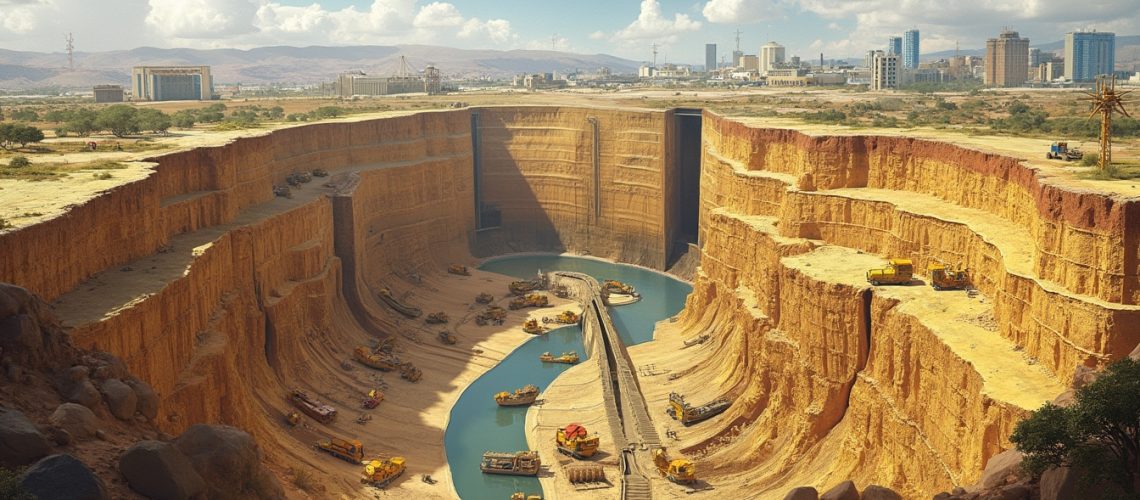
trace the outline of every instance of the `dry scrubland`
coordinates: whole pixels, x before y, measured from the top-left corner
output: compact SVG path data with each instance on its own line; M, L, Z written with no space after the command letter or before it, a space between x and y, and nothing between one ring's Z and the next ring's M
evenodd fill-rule
M111 351L161 398L156 428L174 434L201 420L240 426L252 433L292 496L302 496L296 470L311 470L324 495L360 495L356 468L316 453L309 443L324 433L359 436L373 453L409 455L411 472L386 494L450 497L441 439L447 410L462 388L525 339L518 313L501 329L466 324L476 292L505 292L506 279L478 272L468 279L444 274L445 265L509 251L571 251L662 269L675 231L671 113L631 108L677 102L672 91L641 93L495 95L381 100L394 109L322 124L250 131L180 131L146 152L65 152L61 157L123 161L110 180L77 173L51 183L0 179L0 208L18 227L0 232L0 280L19 284L51 302L78 345ZM844 479L888 485L911 497L976 482L987 458L1007 448L1011 427L1030 410L1063 392L1078 366L1100 366L1129 352L1140 338L1128 325L1140 324L1140 191L1130 182L1081 178L1081 167L1043 160L1045 138L991 138L967 131L867 129L844 125L786 125L779 117L730 118L706 112L703 129L700 219L701 265L684 313L659 328L656 341L630 350L635 365L654 364L663 372L640 381L661 434L679 432L670 449L696 459L714 494L763 491L778 499L793 485L828 487ZM866 268L898 254L912 257L920 270L935 257L972 268L980 296L915 287L871 289L861 277ZM389 396L365 427L349 422L364 391L380 383L376 374L346 361L354 347L381 335L395 337L401 356L424 369L424 380L414 385L388 375ZM471 108L411 114L426 107L443 107L458 98L473 106L510 101L513 107L478 107L486 202L502 207L503 230L474 233ZM332 430L313 423L291 431L282 423L286 390L302 386L345 411ZM692 428L676 428L659 410L671 389L697 402L728 394L737 401L728 412ZM381 286L427 311L448 310L460 338L458 346L442 346L420 321L400 318L376 298ZM331 173L281 199L271 193L291 172L317 168ZM592 133L587 116L599 121L601 214L593 213ZM737 106L758 96L707 95L708 107ZM582 376L557 381L551 391L571 395ZM680 341L705 333L711 341L682 352ZM663 480L654 486L662 496L686 496ZM834 95L836 101L881 98L860 93ZM425 472L445 481L434 486L418 481Z

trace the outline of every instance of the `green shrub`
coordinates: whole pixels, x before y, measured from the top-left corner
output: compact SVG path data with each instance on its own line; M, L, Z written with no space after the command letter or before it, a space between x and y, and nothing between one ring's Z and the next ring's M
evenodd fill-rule
M21 155L18 155L9 160L8 166L12 168L23 168L28 167L32 164L26 157Z

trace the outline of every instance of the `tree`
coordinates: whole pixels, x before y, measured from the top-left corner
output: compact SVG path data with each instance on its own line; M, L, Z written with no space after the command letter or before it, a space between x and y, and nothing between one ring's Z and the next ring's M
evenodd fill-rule
M85 108L71 111L64 124L64 129L80 136L86 136L99 129L96 123L98 115L95 111Z
M174 126L185 129L191 128L196 124L197 119L194 113L188 110L181 110L174 113L171 118Z
M95 123L98 128L109 131L117 137L123 137L130 134L138 133L140 129L137 119L137 111L133 106L125 105L114 105L103 109L98 114Z
M38 121L39 117L37 113L33 110L29 109L21 109L12 112L11 117L13 120L27 122Z
M165 134L172 125L172 118L159 110L150 108L142 108L137 111L136 116L137 127L142 130L148 130L156 133Z
M1107 367L1098 379L1076 391L1074 404L1066 409L1048 403L1017 425L1010 439L1025 456L1022 467L1035 476L1053 466L1070 466L1082 473L1087 484L1116 484L1127 497L1135 496L1140 480L1140 362L1126 358Z
M40 142L44 139L44 135L42 131L35 127L19 124L5 123L0 125L0 147L6 150L10 150L15 146L23 147L30 143Z
M275 120L279 120L285 116L283 107L279 106L275 106L264 112L264 116L269 119Z

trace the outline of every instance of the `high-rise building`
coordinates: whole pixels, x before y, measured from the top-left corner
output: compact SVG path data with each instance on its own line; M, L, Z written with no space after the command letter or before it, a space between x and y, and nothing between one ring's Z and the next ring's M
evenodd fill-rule
M705 44L705 72L714 72L717 68L717 46L715 43Z
M784 63L785 59L785 47L775 42L770 42L761 47L759 57L759 71L761 75L765 75L769 70L773 69L776 65Z
M987 40L986 48L984 84L1001 87L1010 87L1024 84L1028 76L1029 48L1029 39L1019 37L1018 31L1002 31L998 38Z
M739 62L743 56L744 52L740 50L735 50L731 53L733 54L732 59L734 67L735 66L739 66Z
M135 100L150 101L198 100L208 100L213 98L213 85L209 66L137 66L132 69L132 92Z
M758 56L754 55L743 55L737 65L745 71L754 71L759 72L759 61Z
M871 90L880 90L898 88L899 82L899 68L900 56L893 54L888 54L881 51L873 51L870 55L872 60L871 65Z
M902 52L903 60L903 67L910 69L914 69L918 68L920 55L920 32L916 29L904 31Z
M1064 59L1064 78L1075 82L1094 81L1099 74L1113 74L1115 62L1115 34L1107 32L1070 32L1065 35Z
M888 38L887 54L902 55L903 51L903 41L902 37L896 36L892 36Z

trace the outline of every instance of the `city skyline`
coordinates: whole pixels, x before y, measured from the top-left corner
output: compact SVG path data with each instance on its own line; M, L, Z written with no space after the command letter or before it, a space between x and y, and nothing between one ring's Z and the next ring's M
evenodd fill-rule
M652 44L659 45L658 61L703 65L705 43L717 43L719 54L730 54L735 47L735 30L741 30L741 50L746 54L758 54L762 44L773 40L786 46L788 58L795 55L814 61L822 51L828 59L861 57L866 50L883 48L884 33L900 34L910 28L922 32L922 54L953 49L956 43L965 48L980 48L1001 26L1012 25L1030 39L1046 42L1062 39L1066 32L1087 29L1115 32L1125 37L1140 27L1140 15L1129 0L1108 0L1091 9L1073 11L1061 0L1041 0L1028 7L996 6L981 0L962 2L934 13L902 0L871 0L857 4L827 0L652 0L617 2L585 0L572 6L463 0L450 2L406 0L106 0L96 8L82 0L0 0L0 46L12 50L63 52L65 33L74 33L78 53L142 47L247 48L278 45L309 46L418 44L491 49L540 49L584 53L605 53L637 61L652 60Z

